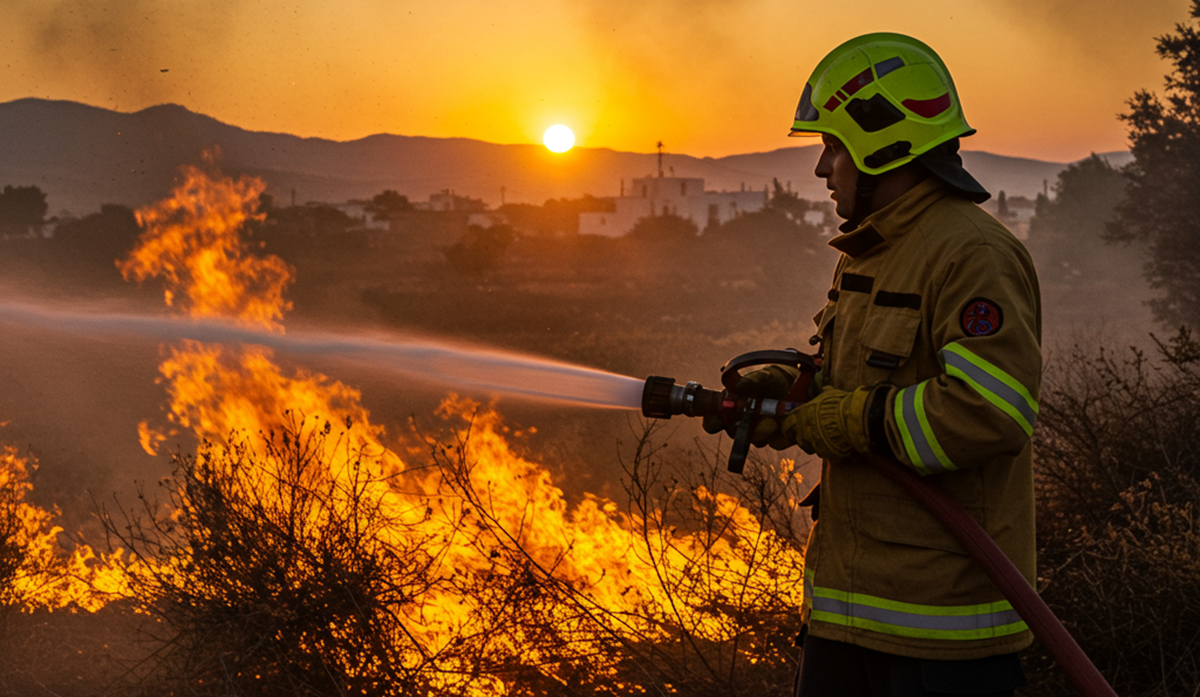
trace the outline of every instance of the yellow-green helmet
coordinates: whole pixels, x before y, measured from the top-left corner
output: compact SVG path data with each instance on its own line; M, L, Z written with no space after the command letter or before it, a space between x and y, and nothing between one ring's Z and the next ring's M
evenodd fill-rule
M911 37L893 33L873 33L847 41L828 54L816 67L804 88L796 113L791 135L823 133L835 136L847 147L859 169L870 174L880 174L903 165L940 144L975 132L966 122L950 73L938 55L925 44Z

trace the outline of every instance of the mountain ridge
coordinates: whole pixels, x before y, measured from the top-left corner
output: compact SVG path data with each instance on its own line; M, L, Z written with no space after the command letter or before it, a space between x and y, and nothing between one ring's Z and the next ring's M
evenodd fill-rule
M506 202L543 203L546 199L617 195L634 178L655 175L657 154L580 147L560 156L534 144L498 144L465 137L444 138L376 133L349 142L244 129L172 103L156 105L134 112L118 112L73 101L26 98L0 104L0 185L37 185L47 193L51 214L88 214L106 202L138 207L168 195L182 166L202 163L205 152L219 152L217 163L226 174L262 177L276 200L334 202L366 198L390 188L420 202L442 190L481 199L493 206ZM666 175L704 178L709 190L763 189L775 178L803 197L823 201L829 196L823 182L811 175L820 146L808 145L713 158L671 153L663 155ZM1032 197L1051 186L1066 163L1009 157L980 151L962 151L966 166L990 191ZM1109 153L1110 161L1128 160L1128 153Z

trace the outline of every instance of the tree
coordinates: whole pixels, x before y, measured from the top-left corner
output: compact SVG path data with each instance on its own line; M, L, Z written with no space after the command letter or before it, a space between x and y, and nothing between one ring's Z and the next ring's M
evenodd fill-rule
M11 232L24 233L32 229L39 229L44 222L48 207L45 194L36 186L16 186L6 185L0 195L0 229Z
M1054 187L1055 197L1051 199L1039 194L1034 218L1030 220L1029 246L1039 266L1039 272L1051 280L1062 276L1089 275L1102 271L1107 259L1100 244L1108 221L1112 218L1114 209L1125 199L1125 180L1120 171L1098 156L1093 154L1088 158L1072 164L1060 173ZM1008 204L1002 193L1001 206Z
M586 212L615 212L615 201L610 198L598 198L585 193L580 199L548 199L542 206L520 203L508 203L501 206L497 211L504 215L513 226L521 230L543 235L566 234L577 234L579 229L579 214Z
M1151 286L1166 293L1149 304L1160 322L1200 324L1200 30L1192 24L1177 24L1174 33L1158 38L1157 53L1174 64L1173 71L1167 75L1164 98L1142 89L1128 103L1130 110L1119 117L1127 124L1134 161L1123 170L1127 183L1127 199L1117 207L1115 218L1106 230L1110 240L1146 240L1149 246L1145 275ZM1190 16L1194 20L1200 19L1200 0L1193 0Z
M390 219L394 214L414 209L407 197L393 190L386 190L372 197L370 204L365 209L372 214L372 218L377 221L385 221Z
M135 247L141 229L132 209L116 204L103 204L99 213L90 214L82 218L62 221L55 230L55 240L63 247L88 256L111 271L114 260L124 256Z
M627 234L628 239L649 242L675 243L693 240L697 237L699 230L696 224L690 220L673 213L646 216L639 219Z
M343 211L326 204L308 205L269 209L266 215L266 221L273 226L287 230L295 234L312 237L343 233L355 225L355 220Z

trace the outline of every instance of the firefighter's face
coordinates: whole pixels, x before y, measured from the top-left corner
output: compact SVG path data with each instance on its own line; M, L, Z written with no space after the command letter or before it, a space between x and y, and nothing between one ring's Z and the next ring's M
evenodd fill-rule
M843 219L851 219L856 199L857 183L859 172L849 151L837 137L823 133L822 140L824 147L815 170L816 176L825 179L827 188L831 190L831 198L836 202L836 214Z

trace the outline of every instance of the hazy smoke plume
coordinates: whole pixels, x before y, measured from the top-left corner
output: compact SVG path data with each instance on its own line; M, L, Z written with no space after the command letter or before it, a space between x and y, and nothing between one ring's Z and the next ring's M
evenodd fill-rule
M1024 33L1043 38L1047 46L1072 57L1081 64L1093 66L1090 78L1101 85L1113 78L1113 72L1122 72L1125 54L1119 50L1134 44L1150 46L1153 40L1187 19L1189 3L1179 0L1148 0L1144 2L1132 3L1121 0L1097 0L1085 3L1068 0L1005 0L994 3L996 13L1006 17ZM1134 63L1139 63L1151 55L1147 52L1137 54Z
M156 0L126 0L119 2L92 2L88 0L10 0L5 6L7 33L24 43L24 50L31 59L28 64L40 66L47 81L64 80L105 86L107 92L120 101L165 101L179 81L186 78L197 59L207 55L215 59L227 46L226 39L237 20L239 0L214 0L210 2L163 3Z

